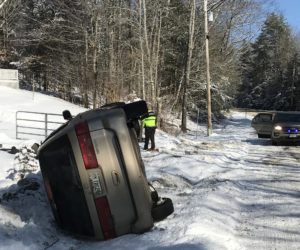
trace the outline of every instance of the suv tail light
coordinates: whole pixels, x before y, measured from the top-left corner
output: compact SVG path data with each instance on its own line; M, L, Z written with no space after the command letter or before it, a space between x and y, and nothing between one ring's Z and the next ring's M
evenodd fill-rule
M87 122L85 120L85 122L77 124L75 127L76 132L78 139L81 151L85 166L86 169L96 168L98 167L98 163L96 157L95 152L91 138Z
M106 196L104 196L97 199L95 199L95 203L99 219L101 226L105 239L115 238L116 236L113 218L110 209Z

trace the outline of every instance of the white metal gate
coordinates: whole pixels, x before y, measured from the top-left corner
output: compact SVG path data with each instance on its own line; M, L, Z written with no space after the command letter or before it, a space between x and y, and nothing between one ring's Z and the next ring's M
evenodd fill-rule
M21 111L16 111L16 139L24 139L41 138L45 139L51 132L55 130L61 125L65 123L62 114L44 113L37 112Z

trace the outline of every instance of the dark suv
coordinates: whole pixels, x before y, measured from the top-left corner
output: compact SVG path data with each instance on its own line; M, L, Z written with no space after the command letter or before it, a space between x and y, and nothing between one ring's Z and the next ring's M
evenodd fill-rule
M59 225L64 229L79 235L102 240L111 238L128 233L141 233L150 229L153 225L153 221L162 219L173 212L172 200L165 198L159 199L155 190L151 190L147 181L143 162L140 153L134 126L138 118L147 114L147 106L144 100L130 104L118 103L82 113L73 118L67 112L65 116L69 121L51 134L39 148L38 155L45 186L54 216Z
M274 122L271 139L272 139L272 144L275 145L284 142L294 142L292 143L300 142L300 112L277 112L274 118Z

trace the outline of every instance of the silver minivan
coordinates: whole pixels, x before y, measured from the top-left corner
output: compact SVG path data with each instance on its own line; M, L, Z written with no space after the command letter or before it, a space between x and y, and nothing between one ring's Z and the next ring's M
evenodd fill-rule
M276 112L263 112L259 113L252 119L251 126L252 127L256 130L258 137L259 138L270 138L272 133L273 126L273 122L274 116Z
M150 229L153 225L153 221L163 219L174 211L172 201L167 198L158 198L157 192L149 187L134 128L134 124L137 119L147 114L147 107L146 102L140 101L130 104L118 103L82 113L73 118L69 114L65 116L69 121L50 135L40 147L38 153L41 169L47 193L55 219L62 228L78 235L101 240L112 238L129 233L142 233Z

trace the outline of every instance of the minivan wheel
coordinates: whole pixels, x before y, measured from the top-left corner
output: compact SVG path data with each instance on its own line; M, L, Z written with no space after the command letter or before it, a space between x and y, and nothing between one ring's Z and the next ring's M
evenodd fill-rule
M159 197L157 192L154 187L149 181L148 183L150 190L151 198L153 202L153 204L157 204L158 200L159 202Z
M174 210L173 204L171 199L167 198L161 198L161 200L157 202L157 203L153 205L151 213L152 213L152 217L154 221L160 221L164 219L175 211Z
M157 203L159 199L157 191L155 190L156 191L151 191L151 197L153 202L156 203Z

